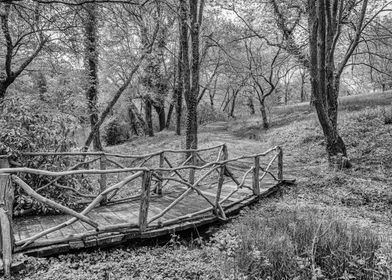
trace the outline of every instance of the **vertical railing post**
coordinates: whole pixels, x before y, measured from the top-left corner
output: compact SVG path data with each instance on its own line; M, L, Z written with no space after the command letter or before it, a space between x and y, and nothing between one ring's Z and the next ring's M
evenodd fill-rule
M100 186L100 191L101 193L106 190L107 182L107 176L106 174L102 174L101 173L99 182ZM106 156L107 155L103 154L101 155L100 156L100 161L99 159L100 165L100 170L106 170ZM107 201L107 199L106 194L105 196L101 202L101 204L105 204Z
M281 181L283 180L283 151L281 147L278 147L278 154L279 152L278 157L278 180Z
M226 163L224 163L220 166L218 178L217 192L215 200L215 209L217 216L220 211L223 219L226 219L226 216L224 210L219 203L221 195L224 182L224 177L226 170ZM220 160L225 161L228 159L228 153L226 144L223 144L222 149L222 155Z
M157 186L155 190L155 193L159 195L162 195L162 179L158 179L159 180L157 184ZM163 150L159 155L159 168L163 168L164 164L164 155L165 157ZM158 176L161 178L163 177L163 173L162 171L158 171Z
M12 225L13 204L14 198L14 190L11 182L11 178L10 174L0 174L0 227L1 231L0 232L1 238L0 249L2 253L3 264L4 274L5 277L10 277L11 272L12 256L13 249L14 245L14 239ZM5 168L9 168L8 157L4 156L0 156L0 169Z
M150 199L151 174L151 171L147 170L143 172L142 184L141 189L141 199L140 203L139 220L139 226L140 232L146 231L147 225L148 211Z
M259 178L260 164L260 160L259 156L255 156L254 161L253 181L253 191L254 195L259 196L260 194L260 185Z

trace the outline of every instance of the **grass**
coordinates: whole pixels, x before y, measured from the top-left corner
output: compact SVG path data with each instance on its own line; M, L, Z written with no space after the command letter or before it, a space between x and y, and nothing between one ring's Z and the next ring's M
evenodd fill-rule
M215 237L219 245L219 249L224 253L224 262L225 270L238 277L246 275L248 279L340 279L340 277L355 277L355 279L384 279L387 269L382 262L387 257L381 251L381 242L378 236L368 229L348 224L331 213L320 212L317 208L302 207L298 209L281 209L279 215L272 217L261 212L259 216L250 215L242 217L242 221L232 228L231 235L221 233Z
M209 239L206 234L189 241L174 236L170 242L163 246L134 247L129 245L119 248L71 254L47 259L28 258L26 268L17 275L16 279L174 279L392 279L392 192L390 186L392 182L391 127L384 122L384 106L341 111L339 117L340 131L347 145L349 156L355 167L343 172L330 171L327 167L324 140L315 115L311 112L285 112L274 117L271 130L261 131L260 118L238 119L229 123L226 128L219 131L203 130L199 137L201 147L212 146L225 140L229 147L230 157L265 150L269 147L277 145L283 146L286 178L297 178L297 186L284 188L281 193L243 210L239 216L222 227L210 230L216 233ZM154 138L145 138L110 148L114 151L144 153L166 148L183 148L183 137L173 136L173 132L161 132Z

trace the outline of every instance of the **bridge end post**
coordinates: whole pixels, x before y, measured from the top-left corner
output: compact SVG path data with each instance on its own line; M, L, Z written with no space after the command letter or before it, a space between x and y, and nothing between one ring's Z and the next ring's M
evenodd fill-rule
M283 181L283 151L281 147L278 147L278 179L280 182Z
M2 255L4 274L6 278L10 277L11 271L12 259L13 259L12 255L14 246L14 239L12 225L12 219L14 196L14 191L12 183L10 174L5 174L0 174L0 233L1 237L0 241L0 248ZM0 156L0 168L9 168L8 156Z
M147 221L148 215L148 211L150 199L151 174L151 171L147 170L143 172L142 182L141 193L140 209L139 214L139 226L140 232L142 232L146 230L148 224Z

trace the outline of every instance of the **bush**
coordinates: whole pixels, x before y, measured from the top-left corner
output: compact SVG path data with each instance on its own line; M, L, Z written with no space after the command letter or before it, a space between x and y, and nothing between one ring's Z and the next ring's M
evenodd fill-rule
M246 275L250 279L384 279L391 264L386 262L385 254L380 251L381 245L379 238L373 232L348 224L330 216L324 217L314 211L294 212L287 211L282 212L279 216L264 219L257 217L246 218L234 231L216 236L217 247L226 257L226 267L238 276Z
M0 116L0 155L7 155L13 160L19 162L25 167L55 171L62 170L69 164L69 159L62 157L42 157L22 156L23 152L50 151L68 151L76 145L71 136L72 126L75 121L72 116L51 111L46 111L44 106L39 106L33 102L28 102L15 98L10 102L13 106L3 106L3 110ZM17 187L14 195L16 203L15 207L16 211L20 211L28 209L34 212L41 212L46 213L52 211L48 207L24 195ZM67 205L73 205L70 197L65 193L53 188L49 187L39 194ZM34 189L36 189L47 183L51 178L26 173L22 173L18 176ZM64 177L58 180L59 184L66 184Z
M104 132L104 139L107 145L110 146L120 144L124 142L128 139L129 139L129 130L124 127L117 119L112 119L107 125Z
M204 124L212 122L221 121L225 121L228 119L227 118L226 114L211 107L209 104L205 103L200 103L198 106L198 120L199 124Z

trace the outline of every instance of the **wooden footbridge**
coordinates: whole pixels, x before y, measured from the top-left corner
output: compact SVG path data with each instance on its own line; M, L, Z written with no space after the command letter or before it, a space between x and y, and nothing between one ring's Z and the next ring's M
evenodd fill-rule
M233 158L229 158L226 144L195 150L165 150L144 155L127 155L98 152L74 153L28 153L23 156L39 159L50 158L66 163L63 171L52 171L21 167L10 167L7 157L0 158L0 207L1 247L5 274L9 273L13 253L22 253L44 255L67 252L74 249L117 244L134 239L154 237L226 219L243 207L272 192L283 178L283 154L280 147L275 147L265 152ZM24 211L14 206L14 193L30 197L56 211L60 214L42 215L19 215ZM80 198L85 206L82 211L77 211L52 199L45 197L42 192L50 189ZM38 186L29 186L26 182L33 177L42 183Z

